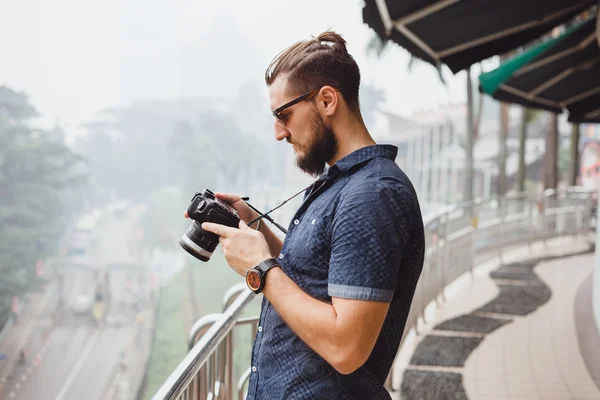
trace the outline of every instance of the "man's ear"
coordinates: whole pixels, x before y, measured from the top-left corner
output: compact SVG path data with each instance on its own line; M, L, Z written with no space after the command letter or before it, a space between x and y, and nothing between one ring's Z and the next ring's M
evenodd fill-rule
M330 117L334 115L338 108L340 103L339 92L330 86L323 86L320 91L317 101L318 101L318 105L324 115Z

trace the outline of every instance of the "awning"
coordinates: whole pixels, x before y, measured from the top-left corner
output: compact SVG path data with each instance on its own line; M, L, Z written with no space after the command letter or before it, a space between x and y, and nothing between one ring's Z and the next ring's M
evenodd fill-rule
M362 19L384 40L392 40L416 56L436 66L444 62L455 73L475 63L495 55L504 53L527 43L539 37L593 5L598 0L490 0L486 1L474 0L365 0Z
M560 113L565 109L569 110L570 122L592 122L600 119L600 47L596 38L597 16L576 25L558 37L544 42L520 53L504 62L496 69L480 76L480 91L491 95L497 100Z

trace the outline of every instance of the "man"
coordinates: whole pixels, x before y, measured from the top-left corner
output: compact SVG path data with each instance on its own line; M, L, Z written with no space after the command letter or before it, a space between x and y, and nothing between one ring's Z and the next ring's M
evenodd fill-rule
M346 41L330 30L310 40L296 43L275 58L266 73L276 139L280 141L284 139L294 147L299 167L306 172L320 177L305 195L305 200L290 225L285 241L281 242L264 223L257 231L245 225L257 216L238 195L218 193L218 197L232 205L239 213L241 220L239 229L208 223L202 225L203 229L219 234L223 252L230 266L245 277L250 288L264 294L257 335L252 354L252 373L249 381L248 400L261 399L389 399L384 383L398 349L424 257L424 235L422 219L416 193L408 178L395 163L397 147L377 145L368 132L361 117L358 98L360 78L359 68L346 48Z

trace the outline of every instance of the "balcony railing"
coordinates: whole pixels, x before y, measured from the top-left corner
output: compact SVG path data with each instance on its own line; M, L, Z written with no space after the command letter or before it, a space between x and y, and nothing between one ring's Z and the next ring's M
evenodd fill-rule
M513 247L532 244L537 241L568 235L579 236L588 240L591 229L595 226L597 192L580 188L570 188L563 191L547 190L542 197L522 194L475 201L450 207L436 214L425 218L426 252L422 274L418 283L403 337L411 329L418 329L418 320L424 320L426 306L433 302L444 303L444 288L465 273L472 272L476 265L496 257L501 260L505 251ZM206 315L195 322L189 337L189 352L152 399L157 400L193 400L202 399L223 400L244 399L245 387L250 374L250 367L234 382L234 359L233 336L238 326L251 325L251 334L247 339L250 345L256 335L258 316L242 317L243 312L256 296L241 283L232 287L224 296L223 313Z

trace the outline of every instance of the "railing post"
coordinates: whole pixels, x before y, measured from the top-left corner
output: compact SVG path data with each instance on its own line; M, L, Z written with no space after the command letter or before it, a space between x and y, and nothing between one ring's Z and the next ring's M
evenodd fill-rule
M472 202L470 207L471 225L472 230L471 233L470 261L469 266L469 270L472 281L474 278L474 271L476 259L476 251L477 231L479 223L478 217L478 213L476 207L476 203Z
M440 218L440 223L441 233L438 237L439 266L441 277L441 282L442 286L441 293L441 297L442 303L446 303L446 299L444 289L446 285L446 277L447 279L446 270L446 254L448 231L448 214L443 214Z
M233 400L233 389L234 391L233 382L233 330L227 336L225 340L226 366L227 364L225 375L224 389L225 395L225 400Z
M525 203L527 208L529 225L528 223L528 245L529 253L531 254L533 250L533 243L534 239L533 238L535 231L535 229L533 217L533 206L529 196L527 195L525 198Z
M497 204L499 212L500 220L500 235L501 241L498 247L499 266L503 266L503 249L505 241L505 221L504 202L502 198L498 196Z
M206 365L203 365L200 370L199 373L200 377L199 388L200 399L206 399L206 398L208 394L208 374L207 370Z
M244 400L244 388L246 381L248 381L249 377L251 373L251 367L247 367L249 368L243 373L238 382L238 387L237 385L238 393L238 400Z
M501 263L505 252L504 247L522 240L525 233L530 250L537 239L547 239L558 234L570 234L569 229L557 229L551 233L551 227L558 224L558 218L565 217L579 235L584 233L589 236L593 202L595 194L569 190L566 197L556 195L556 191L544 193L542 197L520 194L515 197L505 197L489 200L484 203L479 200L457 206L451 211L445 210L432 218L426 218L426 252L422 275L418 283L412 307L405 332L412 328L419 335L419 316L423 324L427 323L425 312L427 305L435 301L439 304L446 301L444 289L456 276L469 272L473 278L478 250L485 249L485 255L495 255L497 250ZM228 290L223 301L224 314L210 314L196 321L190 333L189 341L190 351L155 395L156 400L185 400L208 399L231 400L244 398L244 390L251 373L251 367L234 383L233 344L235 326L251 324L252 341L257 335L258 317L242 317L243 311L255 296L241 285ZM518 227L518 237L509 237L511 227ZM483 215L484 224L478 223L482 207L486 208ZM391 387L392 369L384 385ZM486 239L477 247L477 237ZM486 210L494 220L487 221ZM528 223L528 230L524 232L523 223ZM535 209L537 205L543 205L537 214ZM527 210L522 209L521 202L525 202ZM453 216L459 217L451 224ZM494 203L498 209L494 214ZM552 225L550 218L556 219ZM449 240L454 237L454 244ZM433 265L440 271L435 271Z
M195 344L201 337L215 322L221 318L223 314L213 313L204 316L197 320L192 327L188 341L188 350L192 349Z
M431 262L431 255L429 247L431 244L430 242L428 247L426 245L425 253L425 257L423 269L421 276L423 280L423 284L424 290L422 291L420 316L424 325L426 322L425 314L427 303L425 299L430 292L430 278ZM418 332L418 328L416 327L415 331ZM418 327L418 320L417 325Z
M442 256L441 251L441 235L443 231L442 222L441 217L438 220L438 228L434 234L435 260L435 265L437 278L435 279L438 283L436 286L436 293L435 298L437 307L441 306L442 302L440 299L443 295L443 284L444 280L443 271L441 263Z
M241 283L234 285L228 289L223 298L222 305L222 311L225 311L233 302L247 287L248 286L244 283Z
M596 229L598 229L598 217L596 208L594 202L594 193L590 193L589 200L589 204L587 208L588 212L587 217L584 222L585 224L585 233L586 241L590 241L590 234L592 230L591 223L592 215L595 215L595 219ZM600 197L596 192L596 198Z

